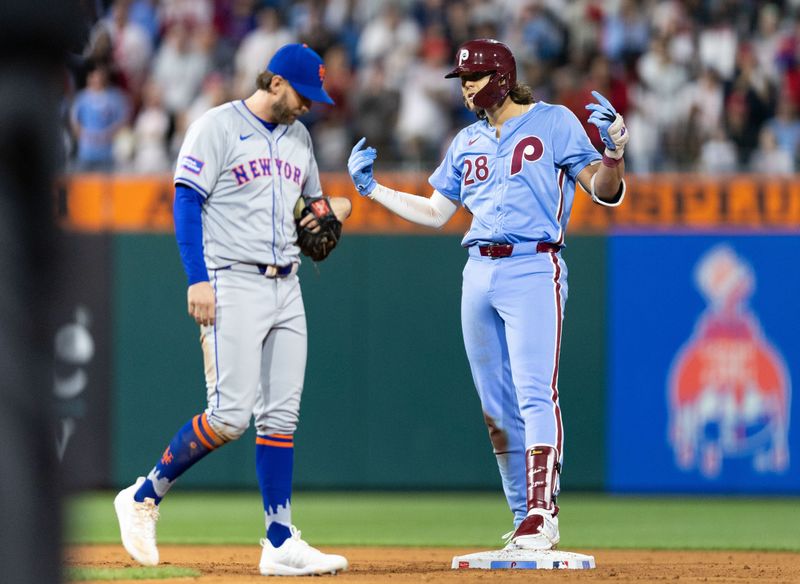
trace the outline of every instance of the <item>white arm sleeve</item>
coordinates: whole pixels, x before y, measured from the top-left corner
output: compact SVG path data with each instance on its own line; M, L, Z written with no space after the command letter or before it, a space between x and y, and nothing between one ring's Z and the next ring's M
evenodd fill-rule
M429 198L393 190L378 184L368 196L399 216L412 222L429 227L440 228L453 216L458 207L456 203L439 192L435 190Z

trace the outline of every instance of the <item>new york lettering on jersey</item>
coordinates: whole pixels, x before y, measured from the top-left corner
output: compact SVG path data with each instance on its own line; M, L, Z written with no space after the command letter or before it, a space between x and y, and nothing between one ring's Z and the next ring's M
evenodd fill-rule
M176 177L187 178L181 171L186 171L198 177L205 170L206 176L212 176L214 162L221 164L216 169L222 175L229 173L238 187L260 178L278 178L291 181L298 186L302 186L308 163L308 152L303 143L299 157L294 141L298 138L294 132L289 133L289 127L279 126L271 134L266 128L252 129L252 120L248 120L241 111L244 106L233 104L226 104L223 108L237 111L242 119L231 118L226 129L231 134L226 141L228 148L221 154L227 154L230 160L219 160L212 154L208 170L206 162L209 155L206 144L194 144L182 152ZM282 157L270 154L279 150L285 153ZM191 183L196 181L189 177ZM240 128L243 132L237 133Z
M273 166L275 169L274 177L292 181L297 185L301 185L303 173L300 167L294 166L289 162L277 158L273 159L260 157L256 159L251 159L246 162L233 167L232 170L237 183L240 186L259 178L262 177L273 178Z
M242 102L234 102L234 108L240 118L240 131L235 142L237 146L234 157L230 165L230 171L237 186L253 182L257 183L267 179L280 179L281 186L293 186L292 193L298 193L291 201L296 201L301 192L294 189L303 187L308 174L311 158L310 140L306 129L302 124L296 123L286 126L279 125L271 132L265 128L257 117L252 114Z

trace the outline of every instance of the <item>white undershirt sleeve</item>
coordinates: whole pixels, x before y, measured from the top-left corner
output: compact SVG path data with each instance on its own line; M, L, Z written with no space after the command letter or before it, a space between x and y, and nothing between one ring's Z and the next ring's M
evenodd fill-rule
M382 185L378 184L368 196L396 214L412 222L429 227L440 228L453 216L458 207L456 203L439 192L435 190L429 198L390 189Z

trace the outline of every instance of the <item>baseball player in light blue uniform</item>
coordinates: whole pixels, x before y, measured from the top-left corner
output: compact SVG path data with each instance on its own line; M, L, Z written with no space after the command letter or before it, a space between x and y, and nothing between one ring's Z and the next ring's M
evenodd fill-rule
M562 327L567 291L567 269L561 254L577 182L599 204L617 206L625 195L623 150L628 138L623 119L606 99L594 91L598 103L586 106L593 112L588 119L597 126L607 148L602 156L595 150L577 118L566 107L533 101L529 88L517 85L515 59L506 45L490 39L477 39L460 46L455 69L446 77L460 77L465 106L478 114L479 120L461 131L453 140L444 159L429 180L435 190L429 198L395 191L376 183L372 175L376 151L357 142L347 166L357 190L409 220L436 228L446 223L461 204L473 215L471 226L462 241L469 258L463 272L461 315L464 343L503 482L506 498L514 516L514 530L506 535L507 547L530 549L554 549L559 539L556 499L563 456L564 436L559 398L558 372Z
M185 424L176 434L153 469L114 499L124 547L136 561L149 566L159 562L155 531L159 503L176 479L204 456L228 442L240 438L254 416L256 428L256 466L267 525L259 568L263 575L298 575L333 573L348 568L345 557L320 552L303 541L291 520L291 499L294 435L297 424L307 355L307 328L297 269L300 263L294 209L301 195L316 197L323 194L309 132L296 119L308 111L313 101L334 103L322 88L325 70L320 56L303 44L282 46L256 81L258 89L251 97L211 109L189 128L179 156L175 176L176 194L174 211L177 242L188 278L188 312L201 327L208 407ZM351 206L347 198L332 198L329 205L340 220L349 215ZM314 229L314 218L309 214L300 224Z

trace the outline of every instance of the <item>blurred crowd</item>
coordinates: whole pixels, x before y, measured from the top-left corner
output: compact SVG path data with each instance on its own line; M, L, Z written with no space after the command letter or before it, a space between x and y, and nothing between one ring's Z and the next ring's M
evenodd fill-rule
M452 66L456 48L470 38L491 37L509 44L517 59L519 80L532 88L536 99L568 106L585 124L591 89L604 93L624 116L632 136L626 151L627 170L639 173L680 171L793 174L800 158L800 1L712 0L118 0L110 2L96 1L86 13L92 35L82 55L76 56L64 110L65 132L73 171L170 172L187 127L206 110L224 102L247 97L255 89L255 79L277 49L288 42L305 42L325 58L327 88L336 106L315 105L303 121L312 133L321 170L344 170L351 145L363 135L380 152L381 167L418 170L436 167L453 134L476 118L462 106L458 82L442 78ZM591 139L602 149L595 127L586 125Z

